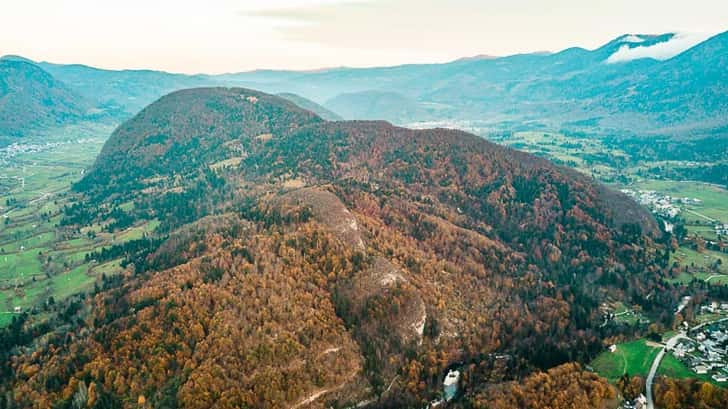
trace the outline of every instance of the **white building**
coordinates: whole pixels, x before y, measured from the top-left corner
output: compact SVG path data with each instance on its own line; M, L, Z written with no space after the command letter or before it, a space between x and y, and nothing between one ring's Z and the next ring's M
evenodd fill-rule
M445 378L443 382L444 388L444 396L446 401L452 400L455 396L457 392L458 388L458 384L460 377L460 372L457 370L450 370Z
M724 382L728 381L728 377L724 374L718 373L713 375L712 374L712 379L713 379L717 382Z

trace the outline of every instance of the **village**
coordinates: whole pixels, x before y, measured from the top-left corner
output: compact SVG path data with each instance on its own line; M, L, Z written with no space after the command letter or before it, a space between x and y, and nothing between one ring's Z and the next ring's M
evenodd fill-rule
M702 200L695 198L677 198L662 194L652 190L643 190L621 189L621 192L631 197L641 204L649 209L654 213L665 218L672 219L679 215L681 211L680 204L686 205L690 204L695 205L699 205Z
M707 377L718 383L728 383L728 303L719 303L714 301L700 307L701 313L721 316L722 318L690 328L684 323L684 330L673 348L668 348L669 352L697 375Z
M91 138L77 138L60 141L30 143L14 143L0 147L0 165L8 166L12 164L11 160L19 155L26 154L38 153L54 149L66 144L86 144L96 142Z
M652 384L665 355L670 354L685 373L685 376L694 377L723 386L728 385L728 303L724 302L711 301L699 306L699 317L706 321L691 327L686 320L682 322L677 332L670 332L663 334L663 342L658 344L646 342L647 347L659 347L660 351L654 359L650 361L650 372L646 379L646 391L632 400L626 400L621 403L620 409L645 409L654 408L654 403L650 400ZM676 314L680 313L693 298L685 295L677 309ZM610 345L608 354L618 355L625 346Z
M629 196L642 205L649 209L652 213L661 218L666 232L672 232L674 226L675 218L685 212L700 218L704 226L713 226L709 228L714 231L714 236L713 240L706 240L705 246L718 251L723 251L725 247L725 241L728 241L728 223L704 215L694 210L694 207L703 205L703 201L699 198L683 197L675 197L652 190L621 189L621 192ZM696 240L697 236L693 235L690 240Z

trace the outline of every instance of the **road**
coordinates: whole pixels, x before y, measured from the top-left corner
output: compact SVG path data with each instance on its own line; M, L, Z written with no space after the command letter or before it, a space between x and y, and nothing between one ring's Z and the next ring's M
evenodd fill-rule
M647 409L654 409L654 404L652 394L652 386L656 373L665 354L666 350L673 349L680 339L689 339L682 331L668 340L665 347L661 348L652 365L646 381L646 387Z
M685 209L686 212L690 213L703 218L711 222L716 222L717 220L707 216L703 214L690 209Z

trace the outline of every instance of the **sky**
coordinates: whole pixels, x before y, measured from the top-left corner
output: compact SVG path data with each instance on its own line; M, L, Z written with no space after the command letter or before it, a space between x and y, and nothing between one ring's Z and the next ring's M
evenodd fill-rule
M0 19L0 54L16 54L38 61L77 63L112 69L145 68L188 73L225 73L265 68L304 70L343 66L361 67L450 61L462 57L477 55L499 56L538 51L556 51L573 46L595 48L622 34L679 32L684 45L728 29L728 0L440 0L123 0L2 0ZM626 50L625 60L635 57Z

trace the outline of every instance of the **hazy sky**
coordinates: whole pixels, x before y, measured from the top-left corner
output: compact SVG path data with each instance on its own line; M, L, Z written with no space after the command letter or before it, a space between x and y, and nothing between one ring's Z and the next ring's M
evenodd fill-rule
M425 62L441 62L478 54L501 55L544 50L558 50L574 45L593 48L623 33L657 33L673 31L708 34L728 30L728 0L442 0L202 0L2 0L0 16L0 54L18 54L32 59L66 63L81 63L108 68L148 68L190 73L202 72L213 73L240 71L261 68L307 69L338 66L367 66Z

